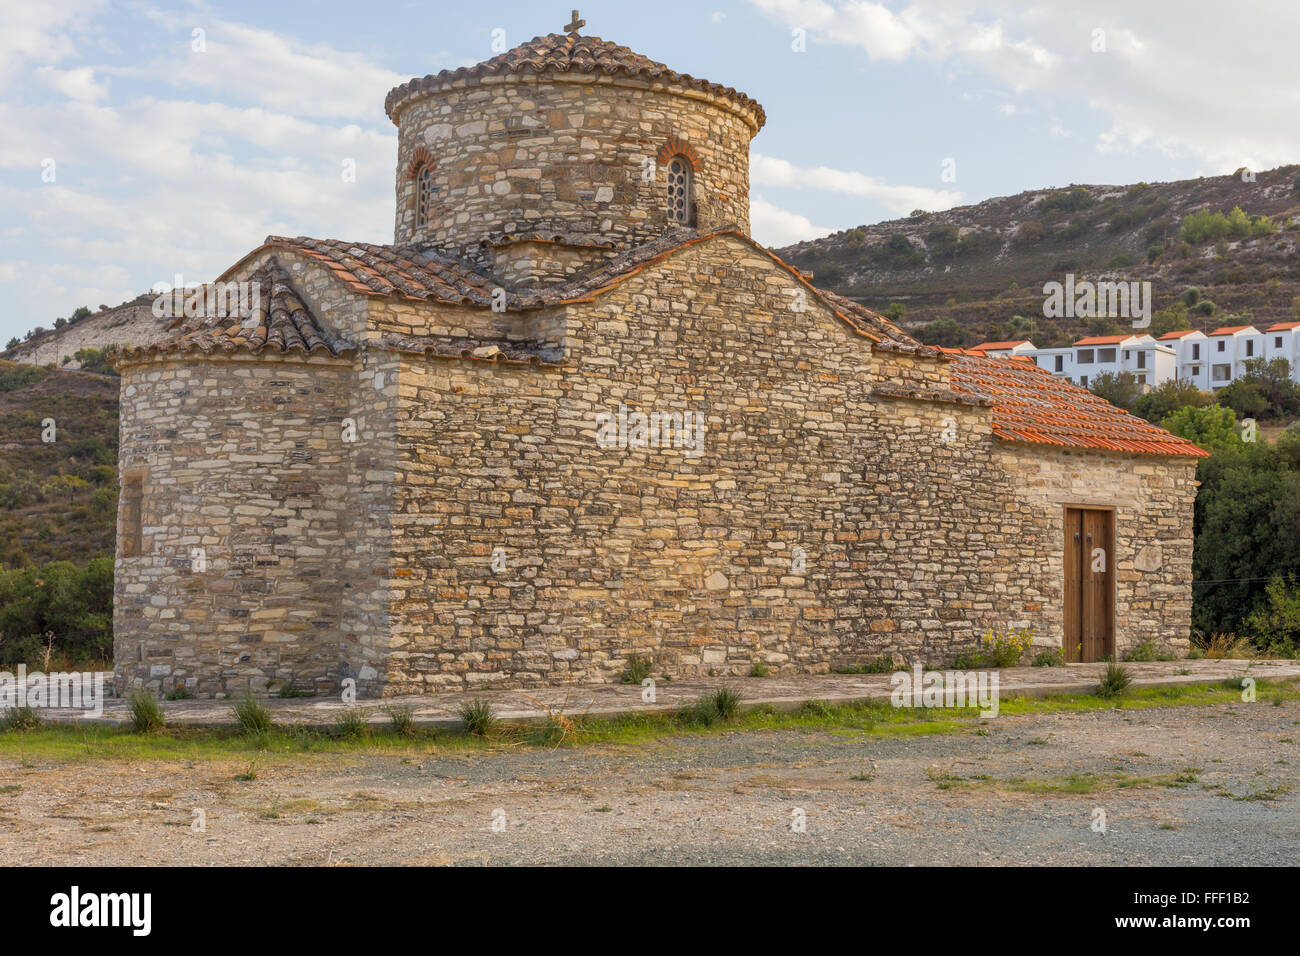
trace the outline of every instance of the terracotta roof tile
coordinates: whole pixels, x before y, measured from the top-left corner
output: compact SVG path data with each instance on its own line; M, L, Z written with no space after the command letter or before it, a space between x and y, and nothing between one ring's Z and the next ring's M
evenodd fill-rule
M1222 327L1209 333L1210 336L1219 336L1230 335L1242 331L1253 329L1252 325L1243 325L1239 326L1234 326Z
M1300 322L1280 322L1268 327L1267 331L1285 331L1300 328Z
M408 101L440 86L487 76L526 73L578 73L637 77L729 98L753 114L758 128L765 124L765 113L761 106L747 95L732 88L677 72L630 49L594 36L559 34L550 34L530 41L480 63L411 80L392 89L385 99L385 111L391 119Z
M124 348L119 354L121 360L147 359L162 355L198 352L205 354L242 352L257 355L271 348L279 353L298 352L338 357L356 351L352 345L335 337L320 324L294 291L286 274L275 260L271 259L247 280L255 284L250 302L255 308L247 315L200 315L177 319L171 327L178 331L171 337L149 346Z
M1021 345L1032 345L1031 340L1011 340L1007 341L985 342L971 348L978 351L999 350L1009 350Z
M1132 415L1089 392L1030 363L983 357L958 359L951 367L953 390L987 396L993 400L993 431L995 436L1007 441L1075 448L1098 449L1167 456L1206 457L1210 454L1188 441Z
M1092 346L1118 344L1135 337L1132 333L1123 335L1087 337L1072 343L1076 346Z
M1197 331L1198 330L1179 330L1168 332L1160 336L1158 340L1161 341L1175 340L1180 339Z

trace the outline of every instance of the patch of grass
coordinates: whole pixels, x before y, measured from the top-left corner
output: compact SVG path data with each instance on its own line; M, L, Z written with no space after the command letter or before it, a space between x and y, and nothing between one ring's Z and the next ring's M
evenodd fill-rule
M250 762L247 766L245 770L235 775L235 780L246 782L256 780L258 776L256 762Z
M247 691L235 706L234 712L239 725L245 733L265 735L271 728L272 718L269 709L259 702L251 691Z
M770 668L765 663L759 662L755 662L750 669L749 676L756 678L766 678L770 676L771 672Z
M1095 692L1098 696L1108 700L1120 698L1127 693L1133 678L1126 668L1113 661L1108 661L1105 672Z
M393 733L402 737L412 737L417 733L413 715L413 708L406 705L388 705L383 708L389 719L390 727Z
M22 732L33 730L41 726L41 719L35 710L28 704L8 709L0 719L0 730Z
M892 673L898 669L890 656L883 656L855 665L849 665L832 668L833 672L839 674L881 674Z
M1033 658L1031 662L1032 666L1037 667L1052 667L1063 666L1064 662L1064 658L1061 649L1057 648L1043 650L1037 653Z
M165 719L158 701L150 692L140 689L132 691L129 700L132 727L136 733L145 734L157 733L165 727Z
M187 687L182 685L174 688L165 695L164 699L168 701L191 699L192 695Z
M1152 639L1148 638L1143 640L1122 655L1123 661L1138 662L1168 661L1176 659L1173 654L1157 647Z
M740 695L730 688L723 687L715 690L711 696L712 706L721 719L730 721L738 715L741 699Z
M349 708L341 713L333 728L333 735L342 739L358 740L366 737L370 730L365 711L360 708Z
M464 703L460 709L460 717L468 734L480 737L487 737L491 735L497 724L497 719L488 701L481 699Z
M620 678L620 683L640 685L643 680L650 676L654 663L653 658L646 656L641 656L633 654L627 658L624 670Z
M124 727L46 725L21 735L0 735L0 756L22 761L167 760L192 762L199 759L244 758L264 751L282 764L321 754L390 753L400 758L423 760L432 754L450 754L495 749L503 743L523 747L553 746L530 725L501 723L488 738L459 731L440 731L437 736L400 737L387 724L374 726L368 736L342 737L331 731L291 725L274 725L267 735L250 736L234 728L169 727L150 735L139 735ZM774 731L826 734L858 740L870 739L895 740L960 733L991 734L975 708L957 709L894 708L886 698L838 702L814 701L791 713L768 706L746 709L731 722L698 723L665 711L639 711L600 717L586 715L574 718L565 744L576 746L646 746L673 738L715 733L720 729L757 732ZM1125 712L1180 706L1213 707L1240 704L1240 688L1217 683L1131 690L1124 700ZM1045 715L1111 710L1115 703L1092 694L1065 694L1046 697L1007 697L999 703L1002 715ZM1258 701L1300 703L1300 684L1293 679L1260 679L1256 686Z
M282 699L290 699L316 696L314 690L302 689L297 688L291 683L287 683L280 686L277 692L277 696Z

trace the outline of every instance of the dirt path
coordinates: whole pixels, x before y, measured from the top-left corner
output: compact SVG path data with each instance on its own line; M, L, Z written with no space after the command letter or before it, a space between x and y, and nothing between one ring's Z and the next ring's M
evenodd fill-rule
M1295 865L1300 855L1300 706L1293 702L1001 717L974 732L888 741L850 732L742 732L674 738L643 747L610 746L405 757L392 755L261 757L255 780L236 780L248 760L87 762L24 766L5 760L5 789L0 789L0 864L353 864L1103 864ZM1106 833L1092 830L1095 807L1106 812ZM207 830L193 833L194 809L203 809ZM791 829L796 808L804 811L806 833ZM504 813L504 830L492 829L496 810ZM1092 792L1042 792L1059 785Z

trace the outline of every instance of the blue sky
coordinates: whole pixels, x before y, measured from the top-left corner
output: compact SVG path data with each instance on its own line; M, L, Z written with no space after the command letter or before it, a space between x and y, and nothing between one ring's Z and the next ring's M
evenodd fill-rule
M1300 159L1300 68L1286 46L1300 34L1300 3L1098 0L1087 2L1011 3L956 0L666 0L581 4L586 32L624 44L683 72L735 86L765 105L769 121L751 149L754 236L772 247L848 227L1045 186L1165 180L1272 167ZM572 7L528 2L282 2L178 3L8 0L0 24L0 341L85 305L114 304L180 274L189 282L208 280L271 233L390 242L396 136L381 107L386 90L410 77L487 59L496 28L510 45L563 28ZM339 175L345 159L356 162L355 183ZM956 180L941 178L948 159Z

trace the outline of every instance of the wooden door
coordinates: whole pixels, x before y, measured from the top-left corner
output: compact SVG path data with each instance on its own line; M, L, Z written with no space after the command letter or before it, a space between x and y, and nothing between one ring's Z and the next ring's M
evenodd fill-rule
M1069 661L1096 662L1114 654L1114 513L1106 510L1067 508L1065 520L1064 657Z

